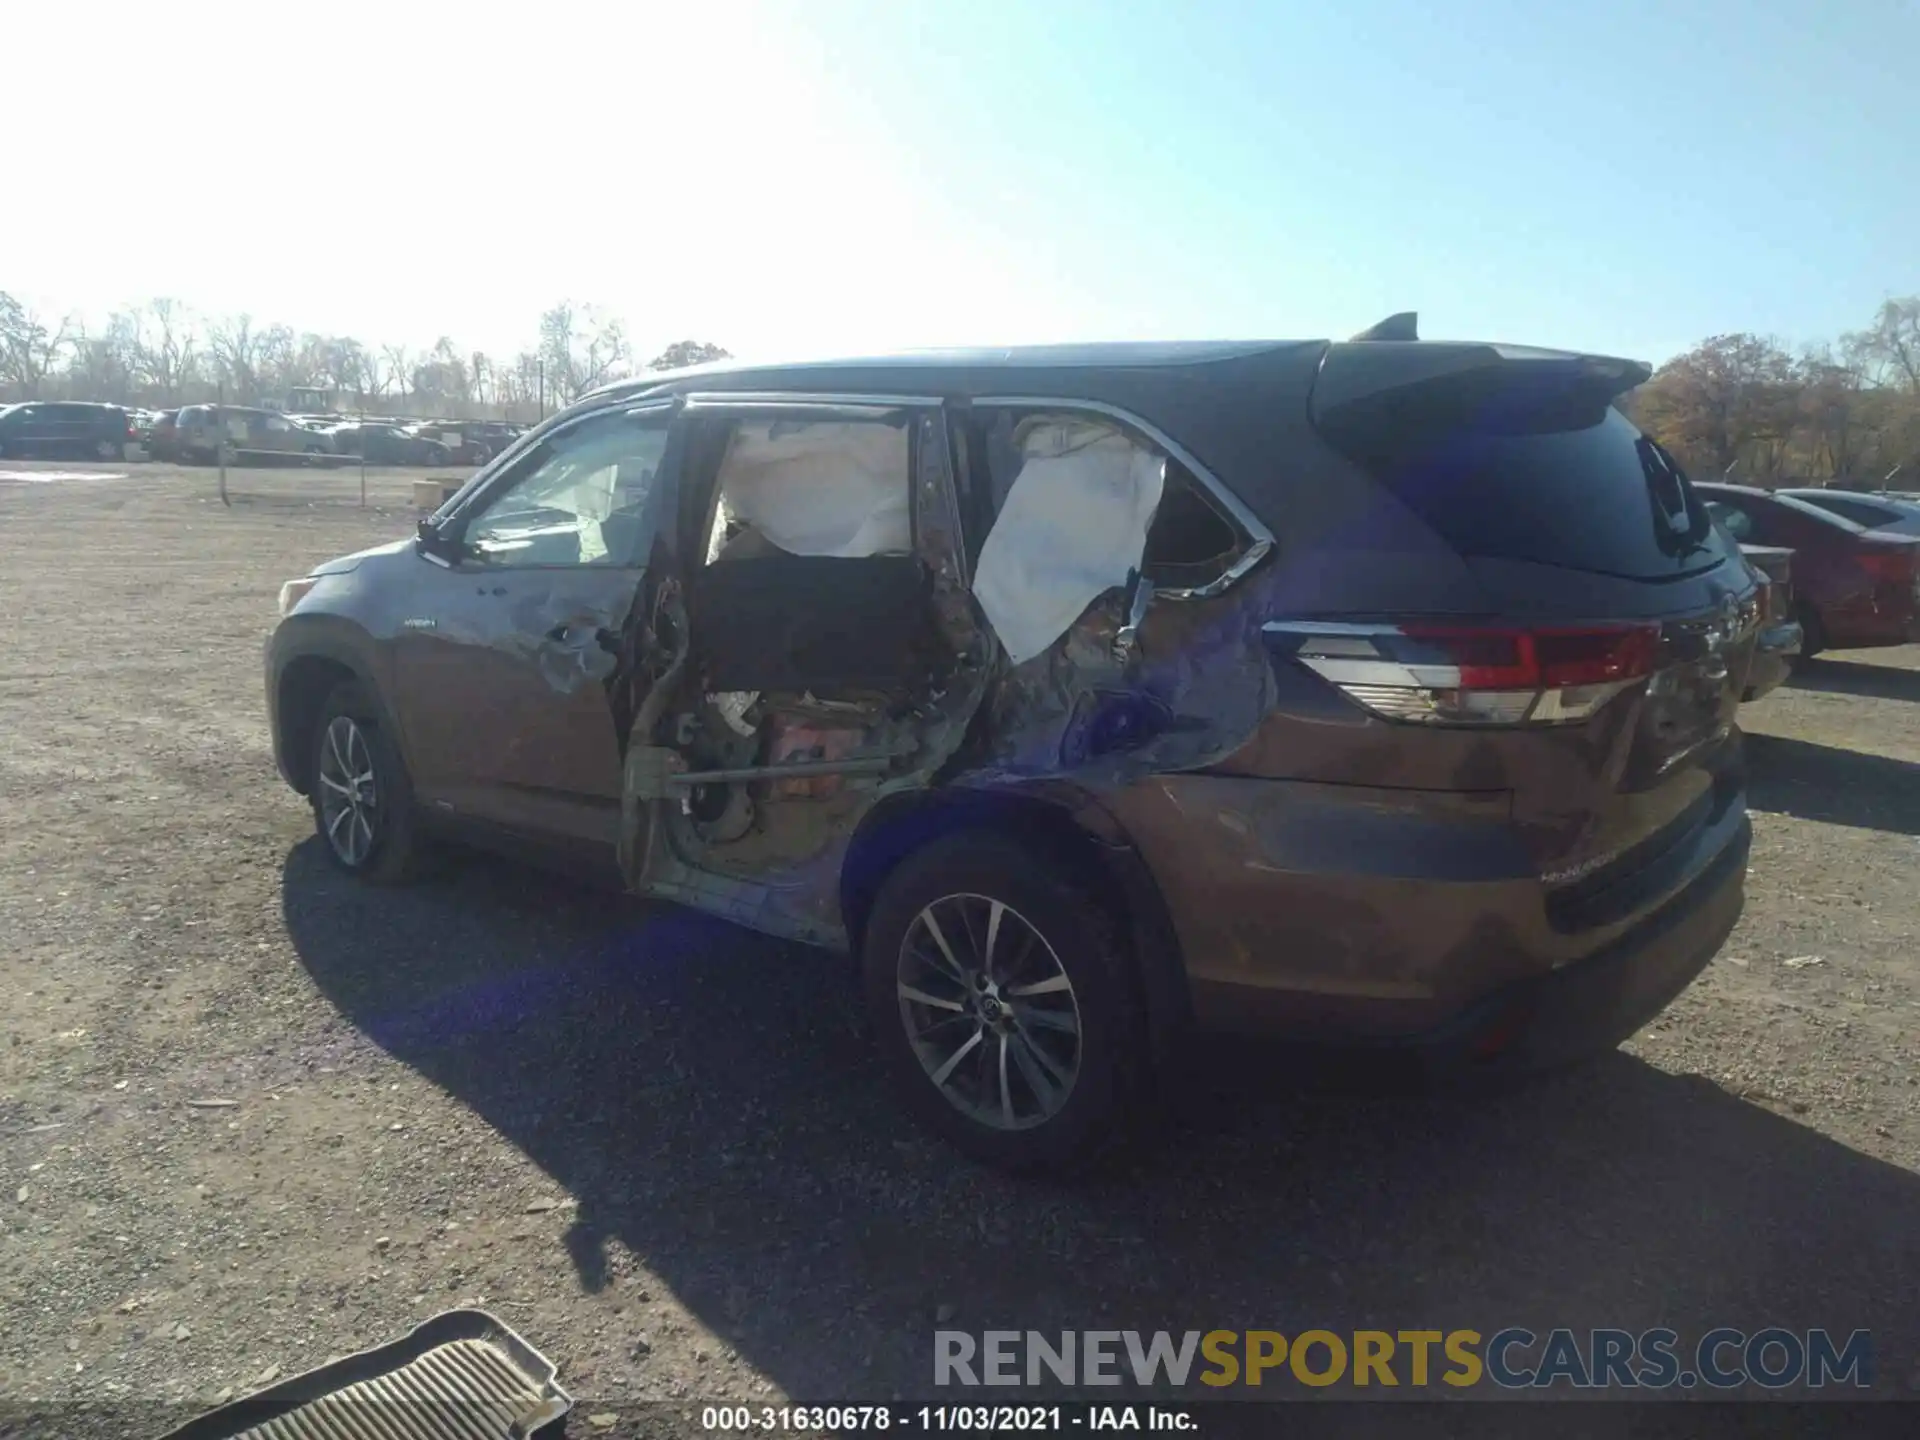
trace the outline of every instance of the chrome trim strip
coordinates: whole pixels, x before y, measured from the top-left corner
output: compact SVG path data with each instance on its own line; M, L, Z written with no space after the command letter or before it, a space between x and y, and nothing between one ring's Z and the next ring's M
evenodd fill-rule
M1421 689L1458 689L1463 684L1459 667L1437 665L1415 665L1388 660L1301 655L1294 657L1311 670L1333 683Z
M842 394L796 391L769 392L690 392L683 397L688 410L764 409L768 408L830 410L864 414L897 412L902 409L936 407L945 403L941 398L915 395Z
M1137 430L1178 461L1197 479L1212 499L1251 542L1240 558L1220 576L1203 586L1159 588L1155 598L1179 600L1211 598L1224 592L1263 561L1275 549L1275 537L1247 508L1233 492L1187 450L1158 427L1127 409L1101 401L1045 396L979 396L968 402L977 407L1016 407L1025 409L1100 414Z
M1347 636L1366 636L1403 633L1397 625L1284 619L1267 621L1262 627L1263 632L1281 634Z

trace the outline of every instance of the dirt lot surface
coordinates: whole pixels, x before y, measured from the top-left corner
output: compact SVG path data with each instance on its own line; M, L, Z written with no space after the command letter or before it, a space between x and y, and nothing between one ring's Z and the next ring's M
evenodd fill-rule
M1662 1018L1606 1063L1496 1096L1382 1094L1241 1065L1183 1100L1170 1138L1122 1173L1072 1188L1009 1182L921 1140L877 1087L846 976L823 957L486 858L461 858L418 888L383 892L344 881L322 863L304 806L273 773L259 659L279 583L323 558L407 533L410 475L381 474L361 511L356 472L238 471L223 509L210 471L130 464L119 479L0 480L0 935L5 937L0 1057L0 1399L104 1398L192 1406L393 1337L445 1307L481 1302L556 1358L586 1413L633 1414L644 1400L928 1397L936 1323L969 1329L1609 1326L1871 1328L1879 1389L1920 1391L1920 658L1912 649L1833 657L1748 711L1756 833L1747 914L1717 964Z

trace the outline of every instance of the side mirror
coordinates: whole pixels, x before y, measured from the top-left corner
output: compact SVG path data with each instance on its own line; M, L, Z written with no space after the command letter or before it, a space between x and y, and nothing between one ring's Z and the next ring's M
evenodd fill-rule
M456 537L442 531L430 515L418 521L416 528L416 546L424 555L450 564L458 561L464 557L464 547Z

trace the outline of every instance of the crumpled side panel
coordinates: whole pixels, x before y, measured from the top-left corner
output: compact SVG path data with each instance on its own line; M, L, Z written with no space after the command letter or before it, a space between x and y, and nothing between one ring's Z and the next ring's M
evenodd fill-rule
M1246 742L1274 701L1275 685L1260 629L1272 613L1274 569L1266 569L1212 600L1156 601L1142 625L1138 652L1126 665L1113 656L1113 639L1124 620L1121 594L1106 593L1041 655L1006 670L996 691L977 764L970 766L963 783L989 785L1047 776L1064 776L1095 790L1125 783L1149 772L1195 769L1214 763Z
M612 571L601 595L590 594L577 576L561 572L557 579L537 582L540 571L516 572L511 596L511 621L499 630L498 647L506 653L529 659L543 679L554 691L569 695L585 685L605 686L616 670L621 631L632 603L635 586L631 571L614 580Z

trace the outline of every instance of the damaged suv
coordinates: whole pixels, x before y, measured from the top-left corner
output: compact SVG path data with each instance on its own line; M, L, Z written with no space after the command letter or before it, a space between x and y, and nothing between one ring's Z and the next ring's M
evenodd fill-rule
M1749 837L1735 717L1757 629L1754 578L1669 461L1612 405L1648 368L1603 356L1415 339L1409 315L1348 341L1123 345L932 353L774 368L725 364L604 388L516 441L405 540L330 562L284 588L265 676L277 759L338 866L377 882L403 877L430 831L519 837L615 861L629 889L858 957L886 1065L919 1117L973 1155L1017 1169L1077 1164L1121 1133L1174 1039L1195 1026L1401 1045L1463 1063L1540 1064L1611 1048L1702 970L1740 914Z

